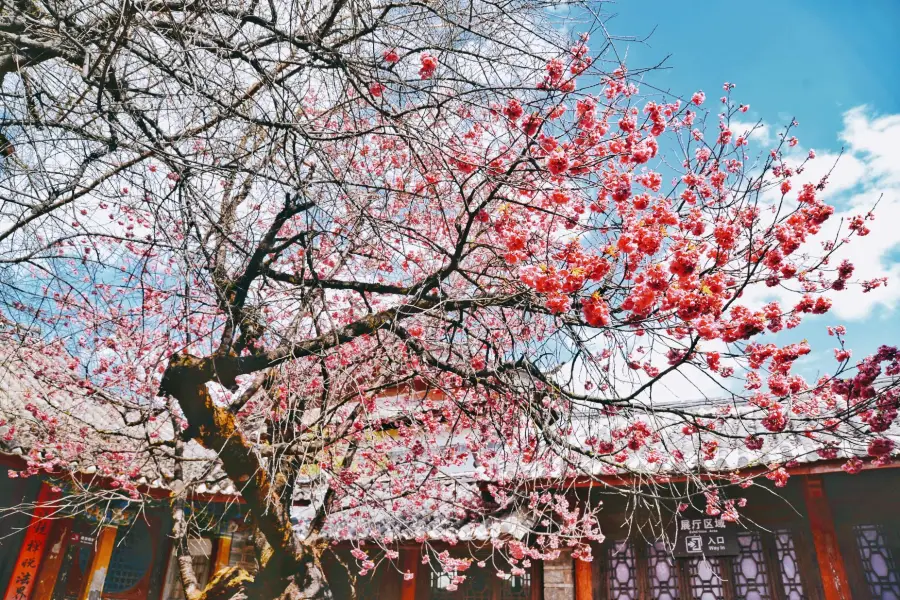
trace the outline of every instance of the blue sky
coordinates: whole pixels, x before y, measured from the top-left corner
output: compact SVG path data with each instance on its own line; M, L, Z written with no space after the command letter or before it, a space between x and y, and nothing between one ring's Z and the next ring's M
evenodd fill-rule
M707 94L716 99L723 81L737 82L740 101L751 104L753 114L775 124L796 115L805 141L816 149L834 145L842 124L842 113L853 106L868 105L880 113L900 114L900 0L746 0L742 2L714 0L691 0L684 2L653 0L623 0L603 5L606 13L614 16L607 24L610 34L642 38L653 33L645 44L622 41L617 46L627 48L629 65L646 67L670 55L669 70L654 75L654 83L676 90L698 87L715 93Z
M798 368L809 379L835 366L832 350L836 341L826 335L826 325L844 324L848 329L848 345L858 360L882 344L900 344L900 77L900 0L746 0L742 1L698 0L679 2L656 0L622 0L603 4L609 34L624 38L615 43L620 53L626 52L629 69L652 66L668 56L667 69L651 74L648 79L655 86L686 96L698 88L706 91L713 111L724 80L736 83L733 100L750 105L747 122L761 120L770 126L770 136L794 116L800 124L797 134L804 149L814 148L820 157L816 171L825 170L843 146L846 154L833 175L828 199L840 213L856 214L883 195L870 235L848 249L849 256L866 277L894 276L886 288L863 295L858 290L836 297L833 313L810 319L798 329L780 334L774 341L781 343L809 339L814 353ZM650 35L645 42L633 41Z

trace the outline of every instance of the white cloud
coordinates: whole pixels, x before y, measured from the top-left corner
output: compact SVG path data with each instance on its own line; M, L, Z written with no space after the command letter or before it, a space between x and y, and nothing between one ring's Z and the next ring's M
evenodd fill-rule
M900 115L890 115L878 117L870 116L866 107L855 107L844 114L845 127L840 138L847 143L854 154L863 155L870 170L868 175L882 185L895 187L900 186L900 149L897 142L900 137Z
M869 223L871 233L864 237L853 237L852 242L837 253L836 260L849 259L855 266L854 278L861 281L888 276L888 286L865 294L858 285L833 295L833 313L842 319L859 320L867 318L879 304L893 311L900 299L900 265L890 254L900 243L896 228L900 222L900 146L896 143L900 136L900 115L875 116L865 107L856 107L844 113L844 128L839 137L845 144L845 151L830 178L826 194L838 210L831 220L827 233L833 233L843 218L846 232L846 220L856 215L865 214L878 202L874 220ZM825 170L829 165L823 161L817 168Z
M856 107L844 113L844 127L838 138L844 143L844 154L819 152L795 181L795 190L804 182L816 183L831 170L826 189L821 196L836 207L836 212L806 249L812 253L821 252L821 241L834 238L839 225L842 229L842 236L847 234L847 219L857 215L866 215L878 201L874 220L868 223L871 233L864 237L853 236L851 242L833 255L832 264L836 265L846 258L856 266L853 280L860 281L888 277L888 285L865 294L859 285L850 286L844 291L831 294L833 302L832 314L840 319L850 321L867 319L879 305L894 311L900 299L900 264L890 255L900 244L897 228L900 223L900 144L900 115L876 116L866 107ZM795 296L784 291L760 287L746 293L746 300L753 305L774 299L790 302L796 300ZM788 157L799 163L808 151L799 147Z
M758 121L754 122L731 119L728 125L730 130L737 136L742 136L748 139L754 146L763 147L767 147L775 141L775 137L770 126L762 121Z

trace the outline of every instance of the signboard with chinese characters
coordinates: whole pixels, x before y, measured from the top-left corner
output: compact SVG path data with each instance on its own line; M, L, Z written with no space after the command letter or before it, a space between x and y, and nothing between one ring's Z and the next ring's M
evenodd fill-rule
M96 533L87 533L73 532L70 537L70 542L74 544L85 546L93 547L96 541Z
M737 532L734 524L727 523L720 517L711 516L698 512L687 511L676 515L676 521L675 544L673 552L675 557L682 558L704 556L735 556L739 554L739 549L737 541Z
M46 484L42 484L36 500L32 518L24 536L17 560L3 596L2 600L28 600L31 596L31 592L35 584L41 560L50 535L53 522L49 517L55 512L54 508L49 505L59 497L59 492Z

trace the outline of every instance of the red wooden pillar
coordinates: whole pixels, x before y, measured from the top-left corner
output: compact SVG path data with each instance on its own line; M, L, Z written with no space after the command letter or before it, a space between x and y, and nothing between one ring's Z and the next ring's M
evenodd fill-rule
M413 548L400 548L399 566L402 574L400 589L400 600L416 600L416 594L420 557L420 550L417 546Z
M804 478L804 496L824 592L824 600L851 600L850 588L842 555L840 551L833 518L825 493L821 477L808 476Z
M37 577L37 581L33 591L33 599L42 600L51 598L54 589L59 576L62 563L69 545L69 539L74 522L72 518L67 518L56 522L47 544L48 546Z
M574 561L574 578L575 600L591 600L593 591L592 572L593 571L591 562L584 561L576 558Z
M35 504L35 508L16 561L16 565L12 573L3 596L3 600L9 600L28 599L34 587L43 554L52 529L52 523L48 518L54 511L48 504L60 496L59 492L54 492L48 484L42 483Z

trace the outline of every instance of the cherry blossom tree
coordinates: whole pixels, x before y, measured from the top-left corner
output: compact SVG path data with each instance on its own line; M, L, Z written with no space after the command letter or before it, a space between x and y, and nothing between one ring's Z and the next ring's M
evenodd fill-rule
M565 487L578 478L634 477L626 492L662 502L653 487L682 476L693 483L671 500L738 520L733 487L784 482L786 461L771 450L787 431L806 436L812 455L847 458L847 471L861 469L861 457L889 461L894 443L883 434L897 418L899 351L889 346L855 363L836 323L835 370L811 382L796 374L795 363L812 350L804 340L776 345L773 335L830 310L830 296L854 285L875 290L883 281L858 282L840 250L867 230L870 214L836 225L822 196L828 180L805 182L803 174L814 153L798 156L794 122L786 126L773 148L750 149L754 132L731 126L745 109L727 83L720 102L644 89L595 21L581 24L595 32L568 40L538 1L388 2L17 0L0 8L0 72L3 78L2 332L28 413L2 415L5 441L28 437L26 476L46 473L75 483L65 501L70 511L115 497L140 505L157 483L171 489L183 584L192 597L310 598L331 596L321 562L331 540L368 540L391 569L401 539L419 539L430 567L464 578L471 561L430 548L414 517L425 513L465 522L523 510L522 534L492 543L513 573L568 546L584 558L601 535L594 508L571 503ZM198 489L216 485L238 493L251 514L260 569L253 577L234 568L201 591L190 566L184 505ZM664 402L663 385L686 373L717 385L724 404ZM766 468L746 473L716 467L719 455L739 446ZM375 569L375 553L357 545L349 576ZM291 520L301 493L312 495L301 524ZM777 291L781 301L759 302L760 290Z

